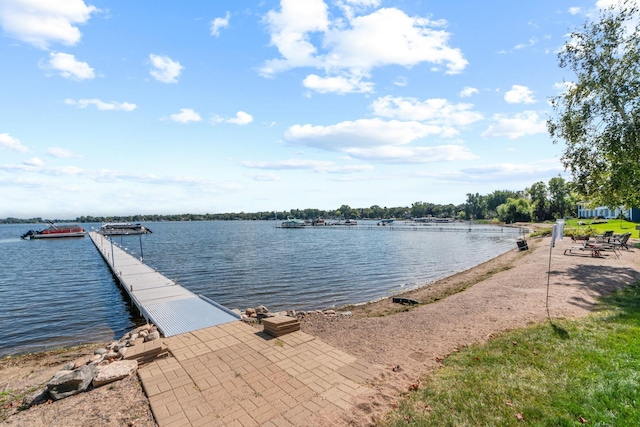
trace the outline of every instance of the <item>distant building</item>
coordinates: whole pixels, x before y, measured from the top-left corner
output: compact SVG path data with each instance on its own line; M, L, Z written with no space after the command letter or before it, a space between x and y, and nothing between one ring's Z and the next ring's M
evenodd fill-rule
M623 217L634 222L640 222L640 209L638 208L625 209L621 207L613 209L603 206L599 206L594 208L590 208L585 204L578 204L578 218L595 218L614 219L619 218L622 212Z

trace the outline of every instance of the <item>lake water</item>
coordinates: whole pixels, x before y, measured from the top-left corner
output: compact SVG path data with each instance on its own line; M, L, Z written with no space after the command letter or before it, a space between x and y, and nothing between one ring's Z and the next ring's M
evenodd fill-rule
M143 256L146 263L193 292L207 297L229 308L244 308L265 305L272 311L322 309L373 300L426 284L483 262L516 247L515 241L521 235L518 229L462 224L409 225L397 220L393 226L376 226L376 221L360 221L357 226L310 227L302 229L279 229L274 221L146 222L153 235L117 237L113 240L135 256ZM0 356L97 341L104 341L119 337L143 320L124 297L106 265L88 237L68 239L21 240L20 235L31 229L43 229L42 225L0 225ZM85 229L98 228L100 224L82 224Z

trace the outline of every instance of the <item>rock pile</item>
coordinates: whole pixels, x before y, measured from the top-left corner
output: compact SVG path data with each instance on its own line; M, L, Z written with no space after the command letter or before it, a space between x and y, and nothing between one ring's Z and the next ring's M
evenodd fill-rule
M265 318L281 316L286 316L298 318L303 318L309 316L318 316L335 317L352 316L351 311L343 311L339 312L333 309L309 311L302 311L290 310L271 313L266 306L261 305L255 308L248 308L243 312L236 308L231 310L241 316L241 320L248 322L258 322Z
M93 355L83 357L62 366L60 371L55 374L44 387L24 398L22 407L25 409L34 405L46 402L50 399L57 400L98 387L126 378L136 373L138 368L138 360L126 360L127 350L131 347L147 342L159 339L160 335L155 326L147 324L137 328L126 334L118 341L114 341L105 347L95 349Z

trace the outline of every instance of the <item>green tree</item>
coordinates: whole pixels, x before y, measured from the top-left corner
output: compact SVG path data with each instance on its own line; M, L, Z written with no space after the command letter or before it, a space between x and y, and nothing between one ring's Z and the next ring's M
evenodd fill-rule
M521 198L509 198L505 204L500 205L497 209L498 219L503 222L507 223L520 222L530 222L532 217L531 207L528 200Z
M532 209L532 215L534 220L539 221L543 221L549 217L547 217L548 193L546 184L542 181L539 181L531 185L526 191L529 196Z
M353 209L348 205L342 205L336 213L337 214L341 215L345 219L349 219L356 218L358 215L358 211Z
M497 214L497 207L507 202L508 198L517 198L521 196L517 192L509 190L496 190L491 193L485 196L487 215L489 217L495 217Z
M563 140L566 144L562 157L563 166L571 172L576 191L592 203L608 206L636 206L640 205L640 121L640 30L636 0L623 0L601 11L599 20L585 23L581 30L573 33L558 55L560 67L570 69L575 75L575 81L566 83L566 92L552 99L552 105L556 117L549 120L546 125L555 144Z
M467 193L467 201L465 205L465 219L469 220L474 219L484 219L486 215L486 196L483 196L478 193L473 194L471 193Z
M549 190L549 195L550 213L553 218L562 218L571 213L570 204L570 188L567 182L562 177L558 176L550 179L548 186Z

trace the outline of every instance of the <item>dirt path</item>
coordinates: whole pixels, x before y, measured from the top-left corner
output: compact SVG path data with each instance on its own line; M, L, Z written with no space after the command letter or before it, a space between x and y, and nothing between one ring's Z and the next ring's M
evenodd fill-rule
M511 251L482 265L405 295L420 302L437 299L438 301L391 315L384 314L408 308L387 301L350 308L354 314L352 318L328 319L323 316L309 316L302 324L303 330L320 338L330 344L367 361L381 366L383 373L375 384L376 394L374 398L359 402L349 422L353 425L368 425L388 411L400 392L407 390L410 384L417 382L424 373L438 366L438 360L466 345L487 340L491 335L545 320L547 316L546 305L547 281L549 268L550 238L529 242L530 250L525 252ZM640 249L625 250L618 259L609 251L603 258L594 258L586 251L573 256L565 255L563 250L574 245L569 238L557 242L551 254L549 309L552 318L580 317L591 311L596 298L640 279Z
M307 316L302 322L302 330L320 338L329 344L378 366L382 372L371 385L373 396L357 402L347 418L340 421L345 425L370 425L383 416L409 387L428 371L438 366L438 360L467 344L486 341L490 336L547 319L546 301L550 238L529 242L530 250L525 252L514 250L479 266L404 295L425 304L410 309L387 300L348 308L354 317L329 318L317 315ZM47 381L63 362L93 351L88 348L21 359L0 359L1 425L58 426L100 425L111 426L154 426L147 401L137 379L125 380L111 387L104 387L50 404L39 405L28 410L16 413L20 392ZM569 239L557 243L551 254L551 264L549 310L553 318L584 316L591 311L597 297L640 279L640 250L633 248L617 258L610 253L601 258L592 258L589 253L573 256L563 255L564 249L573 245Z

